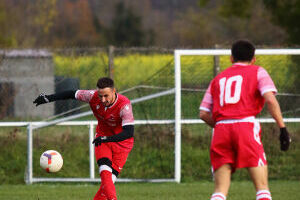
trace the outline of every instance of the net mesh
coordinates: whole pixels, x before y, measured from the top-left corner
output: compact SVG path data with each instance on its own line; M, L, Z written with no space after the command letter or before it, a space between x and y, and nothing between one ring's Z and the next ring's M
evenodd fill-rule
M220 72L231 66L230 56L226 55L182 55L180 59L181 65L181 81L182 89L181 93L182 111L182 119L198 119L199 110L199 106L209 84L218 71ZM295 118L299 119L300 115L299 108L300 98L299 81L297 77L299 77L300 62L299 61L300 55L257 55L255 64L263 67L267 70L274 82L278 90L277 98L281 107L284 118ZM212 130L206 124L182 124L182 176L183 180L188 179L210 179L211 175L209 155L209 148ZM287 123L287 127L293 139L293 142L288 153L289 161L283 162L282 160L287 159L280 151L278 138L279 134L279 128L273 123L262 123L262 139L269 164L269 176L271 179L282 178L286 178L291 168L297 169L300 165L298 160L291 155L296 155L300 156L299 150L300 128L299 122ZM246 170L240 170L232 177L235 179L249 179ZM265 106L258 118L271 118ZM295 170L289 178L294 179L300 177L299 171Z
M61 84L62 91L68 89L94 89L98 78L107 75L109 70L114 80L117 91L126 96L133 102L133 107L134 117L136 121L143 120L167 120L174 119L174 94L171 90L174 86L174 61L172 52L168 51L138 51L134 49L129 50L125 49L115 49L113 57L113 67L108 70L109 60L108 55L100 50L96 50L88 53L76 52L56 52L54 57L55 69L55 73L59 76L60 80L56 85ZM167 123L152 125L154 124L139 124L135 126L135 144L133 149L119 178L155 179L164 178L174 178L174 124ZM88 177L89 172L88 141L88 129L83 126L58 127L56 123L51 126L40 128L34 130L34 162L33 173L34 177L51 177L51 175L45 175L38 166L38 156L45 150L50 148L55 149L63 155L65 164L61 172L57 174L57 177ZM54 120L62 121L69 116L75 116L90 110L88 104L70 100L64 101L56 102L55 106L56 110L55 115L45 118L44 121L50 123ZM95 120L95 118L91 115L73 119L76 120ZM76 173L77 169L72 169L73 165L82 166L84 172ZM95 163L95 173L97 179L98 169ZM74 151L72 146L79 147ZM163 94L167 91L167 95Z

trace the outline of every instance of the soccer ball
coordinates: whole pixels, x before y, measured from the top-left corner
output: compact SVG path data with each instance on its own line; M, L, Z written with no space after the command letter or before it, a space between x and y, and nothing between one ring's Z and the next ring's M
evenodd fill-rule
M43 153L42 154L40 158L40 166L49 173L52 173L57 172L62 168L63 164L63 159L60 153L54 150L48 150Z

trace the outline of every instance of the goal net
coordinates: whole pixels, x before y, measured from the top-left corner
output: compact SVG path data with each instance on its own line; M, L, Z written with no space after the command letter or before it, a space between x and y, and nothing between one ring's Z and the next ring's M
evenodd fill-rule
M175 154L174 120L175 112L174 98L175 94L174 85L174 61L173 52L168 50L116 49L112 58L100 49L85 51L56 51L54 57L56 80L56 92L71 89L95 89L98 78L107 76L109 70L114 81L117 91L130 99L133 107L135 122L135 144L122 171L117 180L119 182L129 181L166 182L176 181L175 162L179 156ZM98 167L94 158L94 148L92 143L95 133L95 129L97 124L88 104L72 100L54 102L55 113L44 118L42 122L31 123L28 129L28 165L26 183L45 182L100 182ZM39 156L47 149L53 149L59 151L64 159L64 165L60 172L53 174L44 173L39 166ZM44 104L34 109L45 109ZM39 87L40 92L48 92ZM110 70L106 67L111 65Z
M183 180L211 180L211 175L209 155L209 147L212 130L198 118L200 103L211 79L219 72L230 66L230 50L175 50L175 52L166 50L150 51L115 49L113 60L104 50L97 49L87 51L58 51L54 53L54 60L56 79L56 92L68 89L94 89L98 78L107 75L109 70L114 80L118 91L126 96L132 101L135 120L135 145L117 181L179 182ZM87 104L71 100L55 102L55 112L41 121L32 123L28 126L28 156L27 183L42 182L100 182L98 168L94 159L94 152L92 142L97 124ZM265 68L272 77L279 92L277 96L286 122L293 139L293 144L287 154L297 154L300 127L299 108L300 94L299 87L300 51L289 49L256 49L257 59L257 64ZM285 171L288 167L297 168L298 160L294 159L289 160L288 166L282 163L283 154L279 151L278 130L265 108L259 117L262 124L263 134L263 141L270 166L281 164L280 172L270 167L270 178L281 178L286 176ZM64 165L61 171L55 174L45 174L39 166L39 156L47 149L53 149L59 151L64 158ZM241 179L247 177L242 171L237 177ZM48 92L39 87L39 92ZM47 107L40 106L35 109L44 109ZM294 176L300 178L296 170ZM111 68L107 68L110 64Z
M181 136L181 178L190 177L194 180L206 179L211 180L211 172L209 156L209 147L212 129L206 125L198 118L199 112L199 106L210 82L218 73L231 66L230 57L231 51L228 49L216 49L212 50L175 50L174 56L175 60L176 112L175 130L181 133L176 135ZM265 107L258 117L262 127L262 139L268 160L269 164L269 174L270 178L286 178L288 169L300 167L297 159L292 158L285 163L282 161L286 155L297 154L297 149L299 145L300 119L300 90L299 86L300 66L300 49L256 49L256 65L260 65L268 71L274 82L278 90L277 98L280 104L284 119L288 129L293 139L293 142L288 153L284 155L280 152L279 143L279 130L271 117ZM241 179L248 178L248 175L242 170L237 171L232 178ZM299 178L299 173L294 171L293 175Z

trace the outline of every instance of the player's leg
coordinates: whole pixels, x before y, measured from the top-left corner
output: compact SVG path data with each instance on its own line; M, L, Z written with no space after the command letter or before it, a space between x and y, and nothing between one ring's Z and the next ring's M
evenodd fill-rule
M257 191L256 196L256 200L272 200L268 185L268 172L267 165L263 165L265 166L252 167L248 168L248 171L251 177L256 190Z
M112 169L112 151L110 146L107 142L95 147L95 151L98 167L99 165L99 172L101 179L101 184L99 189L94 198L94 200L113 200L117 199L116 194L115 187L113 182Z
M112 176L112 168L108 169L102 168L100 166L101 187L102 185L103 189L103 192L107 198L109 200L117 200L116 190L115 187Z
M118 145L116 144L112 144L112 148L113 152L112 157L112 166L113 180L116 181L117 177L121 171L126 162L131 149L122 148Z
M226 124L217 124L214 129L210 150L210 156L212 167L214 172L214 176L215 186L214 192L211 197L211 200L225 200L230 186L231 174L234 170L232 167L234 163L235 159L235 153L233 147L231 146L232 142L231 143L232 138L231 136L230 125Z
M261 141L261 131L260 124L254 120L253 122L245 123L237 123L235 127L237 131L236 132L240 131L241 135L237 133L236 138L238 138L238 149L237 164L237 168L247 168L249 173L251 177L257 192L256 197L257 200L271 200L271 195L269 191L268 184L268 177L267 162L262 142Z
M115 186L114 184L116 180L118 175L126 162L130 150L120 148L118 144L112 143L103 143L96 153L97 162L99 166L100 178L101 176L100 197L102 193L106 196L107 200L116 200L117 198Z
M215 171L214 175L214 179L215 185L214 192L211 197L211 200L225 200L228 193L229 187L230 187L231 173L232 172L231 167L229 164L225 164L223 165Z
M100 185L100 187L96 194L95 195L93 200L107 200L107 199L104 193L103 186L104 185Z

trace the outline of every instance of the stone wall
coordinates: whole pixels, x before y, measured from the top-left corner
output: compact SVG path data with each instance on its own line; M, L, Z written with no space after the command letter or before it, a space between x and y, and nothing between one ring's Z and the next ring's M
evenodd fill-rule
M7 114L12 117L28 118L33 117L40 117L42 118L54 115L54 103L50 103L42 106L36 107L34 106L33 101L41 92L50 93L54 93L55 89L54 69L52 57L51 53L45 50L11 50L7 51L0 51L0 84L2 86L0 106L3 108L0 110L5 110Z

